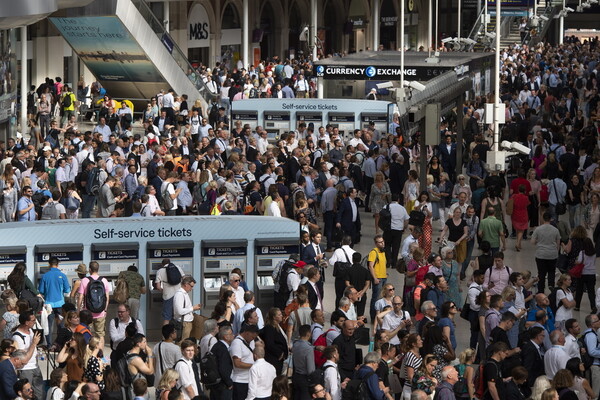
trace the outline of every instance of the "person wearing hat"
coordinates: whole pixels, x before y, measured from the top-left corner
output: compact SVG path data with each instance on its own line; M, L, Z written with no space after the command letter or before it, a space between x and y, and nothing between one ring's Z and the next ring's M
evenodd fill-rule
M299 287L302 279L301 275L304 268L307 264L303 261L299 261L293 264L294 269L291 269L287 277L287 284L290 295L289 299L287 301L286 305L290 304L293 300L295 298L295 294Z
M80 263L77 267L75 271L77 273L78 277L73 283L72 289L70 294L69 296L73 304L76 304L77 293L81 283L81 280L87 276L87 269L86 264L82 263Z

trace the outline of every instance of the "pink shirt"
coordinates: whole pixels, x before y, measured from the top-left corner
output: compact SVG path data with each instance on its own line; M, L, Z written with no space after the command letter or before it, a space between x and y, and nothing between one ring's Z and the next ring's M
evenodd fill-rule
M78 290L78 294L81 294L85 296L86 291L88 283L89 283L89 277L85 277L87 278L82 279ZM104 285L106 293L107 298L109 298L110 287L108 282L106 278L102 278L102 281ZM92 313L94 319L99 318L106 317L106 311L104 311L100 313ZM92 277L96 279L100 276L96 274ZM84 298L83 305L83 309L85 309L85 300Z

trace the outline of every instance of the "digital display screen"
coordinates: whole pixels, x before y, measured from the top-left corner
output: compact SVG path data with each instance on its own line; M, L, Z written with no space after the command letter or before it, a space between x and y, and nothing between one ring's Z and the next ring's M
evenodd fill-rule
M213 289L220 289L221 286L223 282L221 277L217 277L207 278L206 277L203 279L204 283L204 287L206 290Z

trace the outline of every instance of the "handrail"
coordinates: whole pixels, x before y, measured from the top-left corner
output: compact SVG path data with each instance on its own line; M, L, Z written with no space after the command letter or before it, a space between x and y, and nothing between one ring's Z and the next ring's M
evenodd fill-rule
M484 24L485 23L484 14L485 8L482 8L471 30L467 36L467 38L475 40L477 35L480 30L480 26Z
M527 43L529 47L533 46L540 42L541 40L547 32L549 28L554 16L557 12L558 8L552 5L543 8L543 13L539 12L540 8L538 8L537 21L537 34L534 36L529 34L529 39ZM546 21L538 17L541 15L545 16L548 20Z
M163 24L158 20L145 0L131 0L132 4L134 4L142 16L159 38L169 49L172 56L181 69L195 86L200 94L209 105L213 99L213 95L208 88L203 80L190 63L185 54L179 47L164 28ZM168 40L168 44L164 42Z

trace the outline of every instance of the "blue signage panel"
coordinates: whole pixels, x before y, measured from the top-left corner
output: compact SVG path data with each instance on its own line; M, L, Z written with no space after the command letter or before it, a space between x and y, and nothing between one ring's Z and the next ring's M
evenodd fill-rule
M257 246L256 255L287 255L297 253L299 253L299 245L264 245L262 246Z
M0 254L0 265L13 265L19 262L26 262L26 254Z
M232 256L247 256L247 248L239 246L240 247L203 247L203 256L209 257Z
M113 260L134 259L138 259L138 250L132 249L130 250L102 250L93 252L93 260Z
M152 249L148 250L148 258L186 258L193 257L193 248L174 248L172 249Z
M48 262L52 257L56 257L60 262L69 261L79 261L83 260L83 251L76 251L74 252L46 252L38 253L36 258L37 262Z

